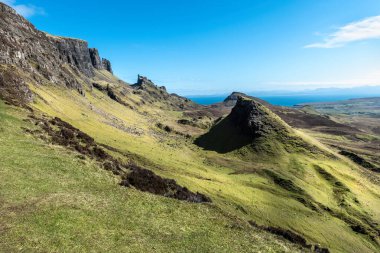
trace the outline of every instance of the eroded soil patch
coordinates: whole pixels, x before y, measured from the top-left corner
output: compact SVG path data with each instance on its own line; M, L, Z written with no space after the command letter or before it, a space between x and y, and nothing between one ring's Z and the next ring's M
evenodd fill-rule
M249 221L250 225L257 228L264 230L276 235L280 236L293 243L300 245L305 248L312 250L313 252L320 253L330 253L329 249L320 247L319 245L314 245L308 244L306 239L300 235L290 230L285 229L277 227L259 225L255 222L253 221Z
M98 161L104 169L111 171L122 178L120 185L127 187L134 187L139 190L150 193L180 200L196 203L211 202L211 199L200 193L193 193L185 187L178 185L175 180L163 178L151 171L137 166L132 162L126 164L110 155L93 140L90 136L57 117L53 119L39 118L31 114L30 118L40 129L35 130L25 129L25 131L41 138L54 144L59 145L80 153L83 159L87 157Z
M121 185L128 187L133 186L138 189L142 191L149 192L154 194L191 202L198 203L207 202L211 202L211 199L204 195L200 193L194 193L190 191L186 188L178 185L175 180L163 178L155 174L151 171L135 166L132 167L132 172L124 176Z
M354 153L347 151L343 150L339 152L341 153L340 154L347 157L354 162L359 165L367 169L371 170L375 172L380 172L380 168L376 168L373 164L369 162L362 157Z

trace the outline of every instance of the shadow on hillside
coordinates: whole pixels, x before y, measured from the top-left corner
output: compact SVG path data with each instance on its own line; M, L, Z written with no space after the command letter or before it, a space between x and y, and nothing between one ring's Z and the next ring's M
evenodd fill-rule
M248 145L252 143L253 139L246 135L242 133L240 128L231 121L230 116L229 116L224 119L211 128L210 131L196 139L194 143L198 146L204 148L205 150L209 150L224 154L238 149Z

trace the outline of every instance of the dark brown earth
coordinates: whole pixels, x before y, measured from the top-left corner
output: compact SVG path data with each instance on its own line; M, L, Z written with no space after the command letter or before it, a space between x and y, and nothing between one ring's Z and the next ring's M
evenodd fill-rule
M196 203L211 202L211 199L200 193L193 193L185 187L178 185L175 180L163 178L151 171L140 167L131 162L126 164L110 155L95 142L93 138L66 122L57 117L53 119L39 118L31 114L30 119L38 126L40 126L41 130L33 130L25 129L25 131L53 143L67 148L77 152L83 155L82 160L86 157L98 161L104 169L108 170L121 177L121 186L130 187L134 187L139 190L150 193L180 200Z
M306 239L294 232L286 229L275 227L258 225L255 221L249 221L250 225L254 227L262 229L274 234L278 235L292 242L302 246L303 247L312 250L317 253L330 253L329 249L320 247L319 245L312 245L308 244Z
M336 122L332 120L327 116L312 114L302 111L298 109L290 108L270 106L274 113L275 113L291 126L297 128L309 129L318 128L318 131L331 134L338 135L350 135L353 133L357 133L361 132L358 129L345 125Z
M132 186L142 191L149 192L154 194L177 199L196 203L211 202L211 199L202 194L198 193L193 193L186 188L178 185L175 180L163 178L155 174L151 171L135 166L131 167L132 172L123 177L121 184L122 185L127 187Z
M347 157L354 162L359 165L365 168L376 172L380 172L380 168L376 168L373 164L367 161L362 157L354 153L347 151L344 150L340 151L340 154Z

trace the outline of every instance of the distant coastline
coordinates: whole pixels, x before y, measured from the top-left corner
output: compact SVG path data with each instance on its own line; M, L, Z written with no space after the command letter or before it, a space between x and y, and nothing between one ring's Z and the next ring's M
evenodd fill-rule
M297 105L307 103L332 102L345 100L359 98L365 98L374 97L374 95L365 95L361 94L353 95L355 94L333 95L280 95L270 96L262 95L262 96L248 93L248 95L254 96L264 100L274 105L291 107ZM210 105L216 103L222 102L228 95L222 96L224 95L219 95L215 96L209 95L211 96L186 96L191 100L197 103L204 105Z

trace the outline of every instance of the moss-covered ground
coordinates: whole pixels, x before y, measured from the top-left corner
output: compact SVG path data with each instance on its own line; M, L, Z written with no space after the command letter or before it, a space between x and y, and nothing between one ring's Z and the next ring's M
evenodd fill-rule
M250 226L242 219L221 209L219 205L211 204L193 204L124 188L118 185L120 179L100 168L95 161L87 159L83 160L77 154L62 147L52 145L25 133L24 128L32 129L37 128L27 120L28 111L6 105L0 100L0 252L7 252L300 252L299 248L278 237Z
M225 154L204 150L194 145L192 141L172 133L167 133L157 128L155 123L160 122L182 129L175 123L181 116L182 112L162 110L159 103L140 106L138 110L132 110L112 100L97 90L88 91L85 97L81 96L74 91L49 86L41 88L35 87L34 91L43 99L37 99L33 107L49 115L59 117L92 136L98 142L118 149L113 154L127 160L131 159L163 176L175 179L178 183L187 187L193 191L198 191L211 197L215 206L227 213L245 220L252 220L261 225L280 227L291 230L303 236L311 243L318 243L334 252L376 252L380 250L377 240L378 223L380 219L380 187L362 175L357 166L347 160L340 158L317 141L301 131L297 131L300 137L332 154L328 155L291 151L258 156L248 147L241 147L239 151ZM334 182L327 180L315 166L318 166L334 177ZM349 190L343 194L337 194L336 182ZM352 229L356 226L364 227L364 233L358 233ZM264 171L272 171L279 179L275 179ZM292 182L293 186L289 187L277 182ZM290 189L303 189L295 193Z

